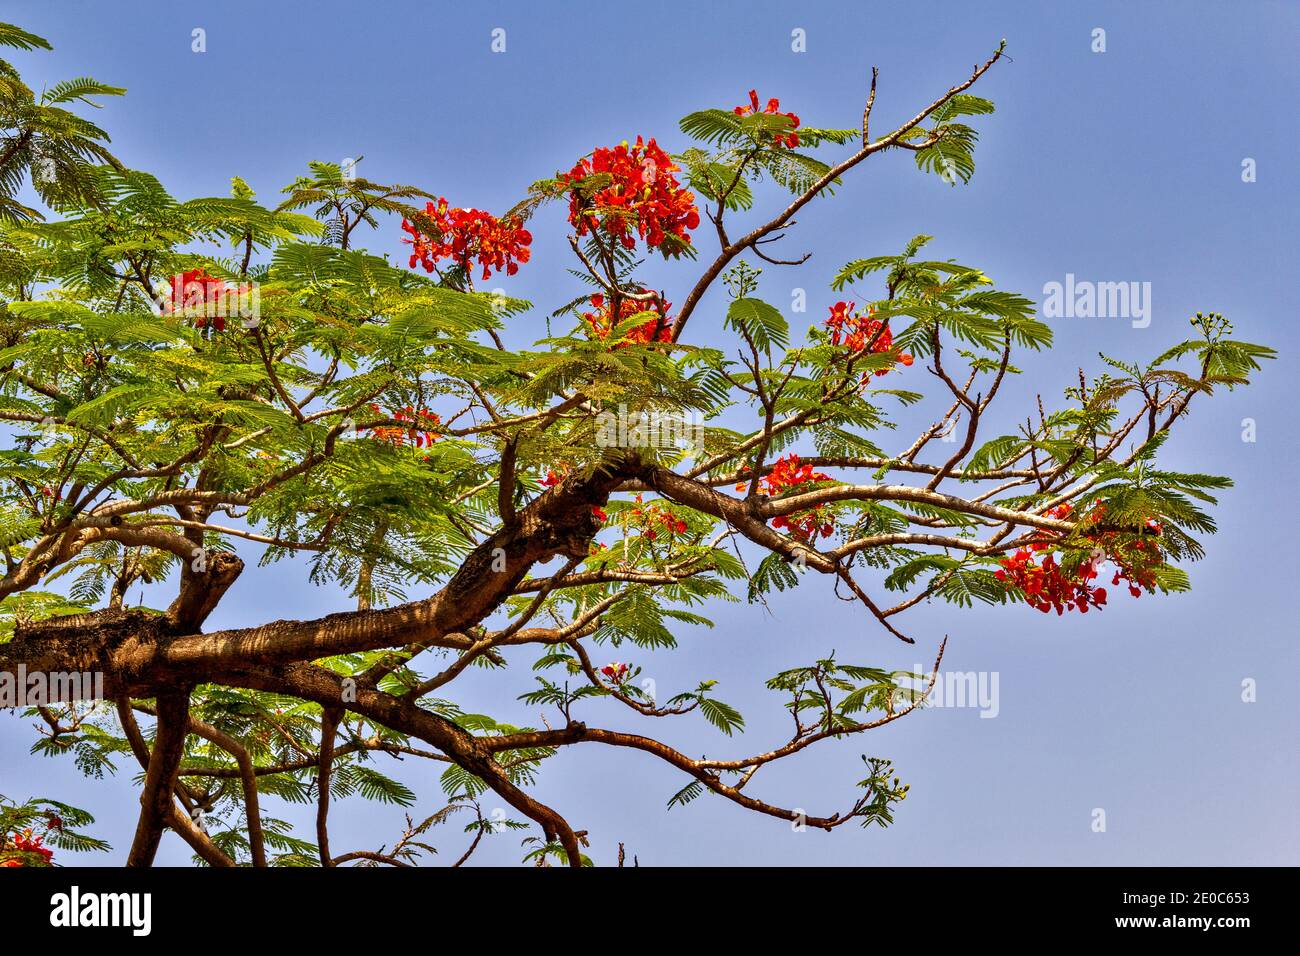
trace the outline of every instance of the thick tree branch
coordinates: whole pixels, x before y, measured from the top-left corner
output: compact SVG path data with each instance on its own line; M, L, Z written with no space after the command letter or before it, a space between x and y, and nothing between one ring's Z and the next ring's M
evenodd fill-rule
M147 867L152 865L164 829L170 821L174 810L172 793L183 754L188 728L189 693L188 689L158 695L157 728L141 797L141 811L135 834L126 862L127 867Z

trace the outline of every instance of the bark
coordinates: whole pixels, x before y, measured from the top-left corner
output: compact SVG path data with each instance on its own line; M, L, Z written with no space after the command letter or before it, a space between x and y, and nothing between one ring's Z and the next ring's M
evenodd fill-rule
M234 867L236 863L211 841L207 834L200 829L183 809L172 804L168 825L190 845L197 855L211 866L225 868ZM119 717L126 737L141 767L147 771L150 761L149 748L134 718L129 699L124 697L117 700ZM185 785L178 781L175 791L185 799Z
M332 768L334 757L336 731L341 720L341 711L337 708L329 708L322 711L320 745L317 784L318 792L318 804L316 822L317 839L320 862L322 866L328 868L336 865L330 854L328 830L328 815L330 804Z
M255 627L200 634L192 633L193 622L203 620L243 567L236 556L212 555L210 572L188 587L163 617L137 609L97 612L22 625L16 629L14 641L0 647L0 672L15 672L21 663L30 671L89 670L103 672L108 695L151 696L178 684L207 682L209 670L257 661L268 666L405 645L413 642L462 650L473 642L465 633L502 605L534 565L557 556L585 556L599 527L591 508L605 504L611 492L640 469L639 460L630 455L629 460L586 478L571 478L522 509L513 525L498 531L473 550L445 586L430 598L380 610L342 612L310 621L284 620Z
M233 553L217 552L207 556L205 570L197 573L187 566L188 573L183 575L181 590L167 612L171 629L180 633L188 633L197 630L205 621L244 569L244 562Z
M208 740L234 757L238 766L243 789L251 859L254 867L264 867L268 865L266 856L264 832L261 824L259 795L254 764L249 752L239 741L217 728L191 717L188 724L191 732Z
M151 866L161 840L162 832L174 814L173 790L183 754L188 728L189 690L158 695L157 729L141 798L142 809L126 865L130 867L146 867Z

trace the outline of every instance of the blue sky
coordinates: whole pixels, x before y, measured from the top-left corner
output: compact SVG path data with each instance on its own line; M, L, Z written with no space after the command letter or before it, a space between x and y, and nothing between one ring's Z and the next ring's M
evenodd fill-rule
M1021 606L965 610L921 605L905 621L920 650L904 647L816 579L761 606L718 607L714 630L683 630L676 654L634 656L663 689L718 677L721 696L746 712L750 731L734 742L699 722L653 727L684 751L737 756L781 741L788 718L762 680L835 649L841 659L899 669L927 663L943 634L951 637L945 670L997 672L1001 703L995 720L970 709L931 709L864 736L827 745L755 778L759 796L821 814L848 806L864 753L890 757L912 789L890 829L802 832L710 797L669 812L665 802L685 781L647 756L576 747L548 764L535 793L592 835L595 860L609 864L620 841L645 864L1296 864L1300 717L1291 677L1296 667L1294 553L1297 427L1292 393L1299 342L1294 320L1298 8L1284 3L653 3L623 4L354 2L3 2L0 17L48 37L56 51L12 56L32 86L86 73L131 91L96 114L125 163L155 173L179 198L225 194L238 174L267 202L311 160L365 156L359 171L373 180L413 183L464 205L503 211L536 179L568 166L594 146L646 134L672 150L686 145L676 121L692 109L740 104L751 86L818 127L859 123L871 65L881 68L873 129L890 128L963 78L1006 37L1009 55L974 91L997 102L997 115L981 119L975 180L957 189L918 173L908 155L873 156L835 196L803 212L781 251L813 258L797 271L766 267L760 294L781 306L806 288L812 323L834 299L828 279L849 258L894 252L916 232L934 235L933 254L983 268L999 285L1041 301L1045 283L1077 279L1152 283L1152 323L1139 329L1125 319L1055 319L1056 349L1024 358L986 435L1026 415L1037 392L1054 401L1080 368L1100 372L1098 353L1147 360L1186 336L1189 313L1223 311L1240 337L1281 351L1250 388L1199 401L1165 450L1167 467L1232 475L1206 559L1190 567L1194 590L1180 597L1115 599L1105 613L1050 619ZM32 736L14 716L0 716L0 794L44 793L89 806L122 856L135 824L134 768L88 786L69 763L26 756ZM302 566L286 564L241 579L209 627L315 615L347 607L347 596L308 584ZM552 207L535 220L533 261L503 287L539 306L511 335L523 342L543 334L542 316L572 296L562 211ZM521 724L540 718L514 698L528 687L527 654L513 679L474 677L457 701ZM366 849L395 838L401 814L345 801L335 815L334 846ZM645 276L678 302L695 280L691 264L650 265ZM439 805L434 770L408 762L398 769L430 813ZM718 300L708 300L690 326L696 341L720 343ZM400 252L396 221L361 240L374 251ZM520 857L515 837L498 837L481 860L508 863ZM186 863L189 850L169 834L159 862ZM635 728L621 713L593 707L587 721ZM934 415L933 403L899 418L910 426ZM783 196L764 191L758 211L779 209ZM1244 679L1257 680L1258 701L1241 702ZM206 30L206 53L191 52L193 29ZM793 29L806 31L806 53L791 51ZM1094 808L1106 810L1106 833L1092 832ZM444 858L458 856L458 835L446 832ZM1244 159L1255 160L1258 181L1242 182ZM1094 28L1105 29L1106 52L1092 52ZM495 28L505 29L505 53L490 50ZM1256 422L1257 441L1242 441L1244 418ZM887 444L911 443L905 427Z

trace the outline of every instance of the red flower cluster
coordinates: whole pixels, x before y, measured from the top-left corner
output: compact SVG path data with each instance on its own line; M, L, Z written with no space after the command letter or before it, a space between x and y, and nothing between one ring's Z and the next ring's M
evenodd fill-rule
M1140 597L1143 590L1151 594L1156 589L1156 569L1164 564L1165 558L1158 541L1142 537L1134 538L1120 532L1108 531L1089 534L1088 538L1096 543L1117 568L1111 583L1117 587L1123 579L1128 582L1128 590L1133 597ZM1105 505L1097 501L1088 517L1088 522L1096 524L1105 514ZM1146 522L1144 531L1157 538L1162 532L1162 524L1152 519Z
M559 179L570 187L569 221L580 237L600 227L628 248L633 248L636 242L630 227L652 247L658 247L670 234L689 245L688 231L697 228L701 219L692 193L681 186L673 173L680 169L652 138L647 144L639 136L632 147L625 141L617 147L598 147L590 157L579 160L569 173L559 175ZM588 195L578 186L593 174L608 178L609 182Z
M614 317L612 308L602 293L591 296L590 303L597 312L582 312L581 316L588 323L591 332L596 338L606 339L620 322L640 313L655 313L654 317L632 329L626 337L630 343L672 342L672 319L668 312L672 304L663 301L658 295L650 301L620 298L618 318Z
M429 447L442 436L437 429L441 424L440 416L425 409L416 410L407 405L404 409L392 412L390 417L400 422L410 423L405 427L399 426L376 426L370 430L373 438L398 446L405 445L408 440L416 447ZM372 403L369 408L376 414L384 414L379 406Z
M53 850L43 846L43 835L33 836L31 828L10 835L8 842L12 843L13 849L19 853L36 855L40 862L24 863L21 857L8 857L0 862L0 867L7 868L13 868L31 865L40 866L49 865L53 855Z
M1054 549L1053 533L1048 532L1049 539L1033 543L1001 561L1002 568L994 573L997 579L1020 590L1029 605L1045 613L1054 609L1059 616L1065 611L1077 609L1083 614L1091 607L1104 607L1107 600L1107 589L1091 584L1099 575L1101 556L1117 565L1111 584L1116 587L1125 579L1132 597L1140 597L1142 591L1153 592L1156 586L1155 569L1165 561L1157 542L1140 538L1132 539L1119 532L1108 531L1085 534L1095 544L1097 557L1080 565L1072 577L1068 577L1050 553L1039 566L1035 561L1035 553ZM1065 520L1072 514L1072 505L1065 503L1045 512L1045 516ZM1093 525L1104 515L1105 507L1099 500L1084 520ZM1152 519L1146 523L1146 531L1154 535L1161 534L1161 525Z
M627 663L615 662L601 668L600 672L613 683L618 684L622 684L629 676L631 669Z
M833 517L824 521L820 516L821 506L817 507L801 515L780 516L772 520L772 527L779 529L786 529L794 536L802 541L813 541L819 536L828 537L834 533L834 524Z
M762 112L767 114L782 115L790 120L791 132L787 133L775 133L773 137L773 144L777 147L784 147L792 149L798 146L800 141L798 134L792 131L800 126L800 118L791 112L781 114L779 100L775 98L770 98ZM759 113L759 100L756 90L750 90L749 94L750 104L734 107L733 112L738 116L752 115Z
M218 333L226 329L226 300L232 293L239 296L247 292L245 286L232 291L224 281L209 275L202 268L183 272L173 278L170 298L162 304L163 314L177 314L193 319L195 329L204 329L211 320L211 325Z
M1068 502L1049 509L1043 513L1044 517L1057 520L1068 520L1073 512L1073 507ZM1049 540L1034 543L1029 546L1035 551L1047 550L1053 547L1053 543ZM1043 532L1051 537L1056 537L1056 532Z
M826 474L814 472L812 464L803 464L797 454L792 453L776 461L771 471L760 479L760 483L769 497L775 497L787 490L805 484L832 480ZM772 527L785 530L804 542L815 540L818 536L827 537L834 533L834 515L823 515L823 505L818 505L806 512L785 516L778 516L772 520ZM737 491L745 491L747 484L738 483L735 487Z
M884 323L871 317L876 310L869 306L866 314L854 313L856 303L840 301L830 308L830 315L823 325L829 329L832 343L837 346L843 346L854 355L865 350L869 343L871 353L886 354L893 349L892 331ZM909 367L913 362L913 355L901 352L896 362ZM887 374L891 369L878 369L873 374L880 376Z
M995 578L1020 589L1029 605L1045 613L1055 609L1059 616L1064 611L1077 609L1084 613L1092 606L1100 607L1105 605L1108 595L1104 588L1094 587L1089 583L1098 573L1090 563L1081 566L1076 579L1068 579L1057 564L1053 555L1048 555L1039 566L1035 562L1034 553L1029 549L1020 549L1013 556L1002 560L1002 568L995 573Z
M813 464L801 463L800 456L795 453L790 454L777 460L769 473L759 480L766 489L769 496L774 496L788 489L805 483L831 480L826 474L813 472ZM737 485L738 490L743 489L744 485Z
M686 522L656 504L642 508L643 499L639 492L634 499L638 506L631 511L631 515L642 530L643 535L650 540L656 540L661 530L665 531L669 537L687 532L688 526Z
M400 227L412 237L402 241L413 246L408 265L413 269L418 262L430 273L439 261L451 259L468 273L471 263L475 262L483 268L482 279L489 279L493 270L513 276L518 272L518 264L529 261L532 235L515 219L501 219L481 210L450 207L444 197L426 204L425 213L437 228L438 238L431 237L404 218Z

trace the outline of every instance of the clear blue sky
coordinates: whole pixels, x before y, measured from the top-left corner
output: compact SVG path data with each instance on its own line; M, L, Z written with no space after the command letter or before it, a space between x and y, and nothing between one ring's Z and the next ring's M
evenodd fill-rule
M789 718L761 687L764 678L835 648L841 659L904 669L928 661L941 636L952 635L945 669L999 673L1000 715L990 720L971 709L929 710L857 739L833 743L755 778L761 796L824 814L847 806L863 753L890 756L912 789L891 829L801 833L708 796L670 813L664 803L685 781L647 756L579 747L548 763L536 793L593 836L596 861L610 864L620 840L646 864L1279 864L1300 862L1297 672L1294 551L1297 428L1295 304L1298 7L1282 3L639 3L635 4L362 2L2 2L0 17L50 38L56 52L13 55L31 85L87 73L131 91L98 114L126 163L155 173L179 198L226 193L231 175L243 176L268 201L311 160L366 156L360 171L373 180L415 183L463 205L502 211L535 179L566 167L593 146L643 134L679 149L678 117L696 108L739 104L752 86L817 126L858 123L871 64L881 69L874 128L909 117L1007 38L1011 62L996 66L976 91L997 101L998 113L982 121L974 183L954 189L918 173L907 155L875 156L836 195L802 214L784 249L814 256L801 270L765 270L763 295L785 305L794 286L808 289L811 322L833 298L825 283L844 260L895 251L915 232L935 235L934 253L984 268L1002 286L1041 300L1044 283L1066 278L1151 282L1154 320L1143 330L1117 319L1059 319L1054 353L1022 360L1026 373L1000 398L1005 424L1024 415L1035 391L1055 399L1080 365L1098 372L1097 352L1146 360L1185 336L1191 311L1224 311L1241 337L1282 351L1251 388L1200 402L1166 450L1170 468L1228 473L1238 481L1216 512L1220 526L1186 596L1115 600L1105 613L1049 619L1021 606L964 611L921 606L905 622L923 652L903 647L816 579L762 607L723 606L713 631L684 631L676 655L634 655L663 689L711 676L751 723L745 738L730 742L699 722L654 728L685 751L743 754L779 741ZM0 717L0 792L68 797L100 814L103 834L124 853L136 818L135 766L88 785L68 762L27 757L31 734L11 715ZM245 575L209 626L232 626L343 609L346 596L307 584L300 565ZM572 296L559 210L536 220L534 259L507 288L538 303L538 317ZM336 814L334 846L366 849L394 838L401 814L346 801ZM475 680L458 699L467 708L534 725L539 715L514 699L529 683L526 654L515 681ZM432 768L409 762L399 770L430 812L440 805ZM677 302L694 280L688 265L649 273ZM697 341L716 341L719 313L702 309L691 325ZM399 251L396 222L363 240L375 251ZM517 839L501 836L481 859L517 861ZM168 834L159 862L187 862L189 849ZM628 727L621 713L592 708L585 719ZM191 53L192 29L206 29L207 53ZM506 53L490 52L491 30L506 29ZM1258 681L1258 702L1240 701L1244 678ZM806 30L807 53L790 51L792 29ZM1091 832L1093 808L1106 809L1107 833ZM1259 181L1242 183L1241 162L1255 159ZM1095 27L1106 29L1106 53L1090 51ZM1245 417L1257 422L1257 442L1240 440ZM453 860L460 840L439 834Z

